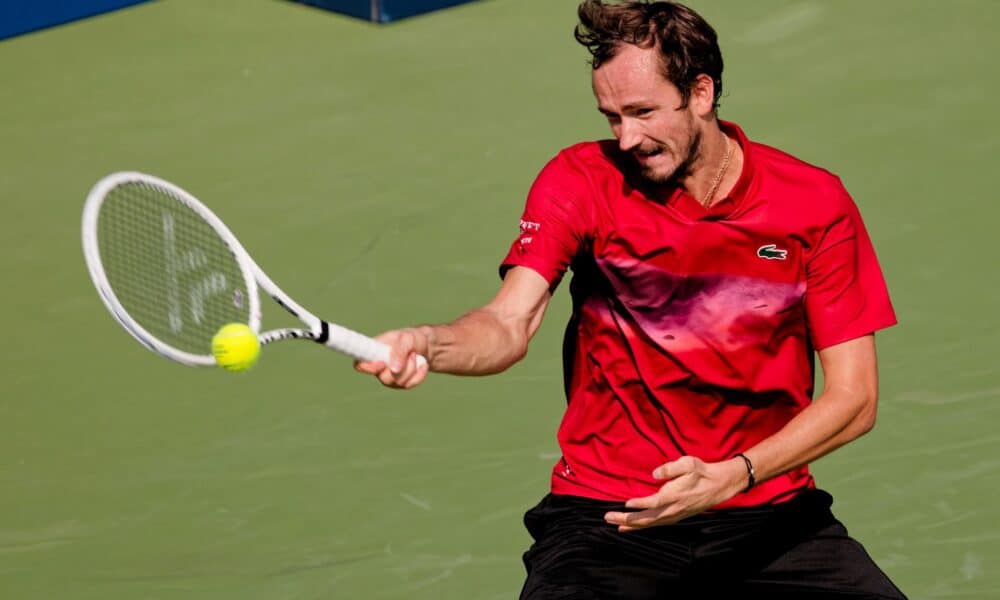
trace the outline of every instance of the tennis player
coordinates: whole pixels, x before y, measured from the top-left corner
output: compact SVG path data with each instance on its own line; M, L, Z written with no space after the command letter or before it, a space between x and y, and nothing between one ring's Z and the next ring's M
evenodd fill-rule
M831 512L832 497L817 487L807 464L873 429L878 390L874 332L897 322L881 272L859 211L837 176L749 138L736 124L717 119L724 65L714 29L690 8L671 2L586 2L580 4L576 37L592 54L592 83L598 109L609 123L615 139L581 143L560 151L541 171L529 192L518 235L499 269L504 280L494 300L449 324L390 331L379 338L392 346L390 364L363 362L355 366L390 387L411 388L423 381L429 368L415 364L416 353L426 356L433 372L473 375L497 374L524 357L552 294L569 269L573 311L563 346L568 407L558 433L562 456L552 470L551 491L524 519L535 542L523 557L528 572L521 598L716 598L735 593L764 598L905 598ZM825 389L814 397L814 352L823 370Z

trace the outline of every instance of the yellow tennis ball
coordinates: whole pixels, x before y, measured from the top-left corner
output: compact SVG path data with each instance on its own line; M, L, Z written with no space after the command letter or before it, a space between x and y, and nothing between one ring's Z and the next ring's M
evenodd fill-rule
M212 340L212 353L218 365L227 370L236 372L248 370L256 363L260 353L260 344L257 336L250 327L242 323L231 323L221 327Z

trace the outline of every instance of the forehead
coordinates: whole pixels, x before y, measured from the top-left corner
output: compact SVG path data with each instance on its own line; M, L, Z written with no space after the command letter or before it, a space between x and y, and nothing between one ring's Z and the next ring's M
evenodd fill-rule
M630 104L638 101L663 100L664 95L673 96L678 95L675 86L664 77L660 59L656 48L642 48L629 44L623 44L615 56L592 71L592 84L599 103Z

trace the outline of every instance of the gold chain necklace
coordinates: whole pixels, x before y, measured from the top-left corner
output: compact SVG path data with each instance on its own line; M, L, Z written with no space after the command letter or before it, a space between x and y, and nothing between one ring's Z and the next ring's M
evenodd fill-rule
M708 208L728 168L734 149L729 137L725 136L727 149L724 157L714 181L708 192L702 201L702 205L706 208Z

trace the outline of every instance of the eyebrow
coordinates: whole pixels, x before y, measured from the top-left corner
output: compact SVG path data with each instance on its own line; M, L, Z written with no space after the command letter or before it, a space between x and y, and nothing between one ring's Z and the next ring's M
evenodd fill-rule
M655 108L655 104L649 103L630 103L622 106L621 112L625 112L634 111L640 109L651 108ZM598 111L606 115L613 115L618 113L599 105L597 106Z

